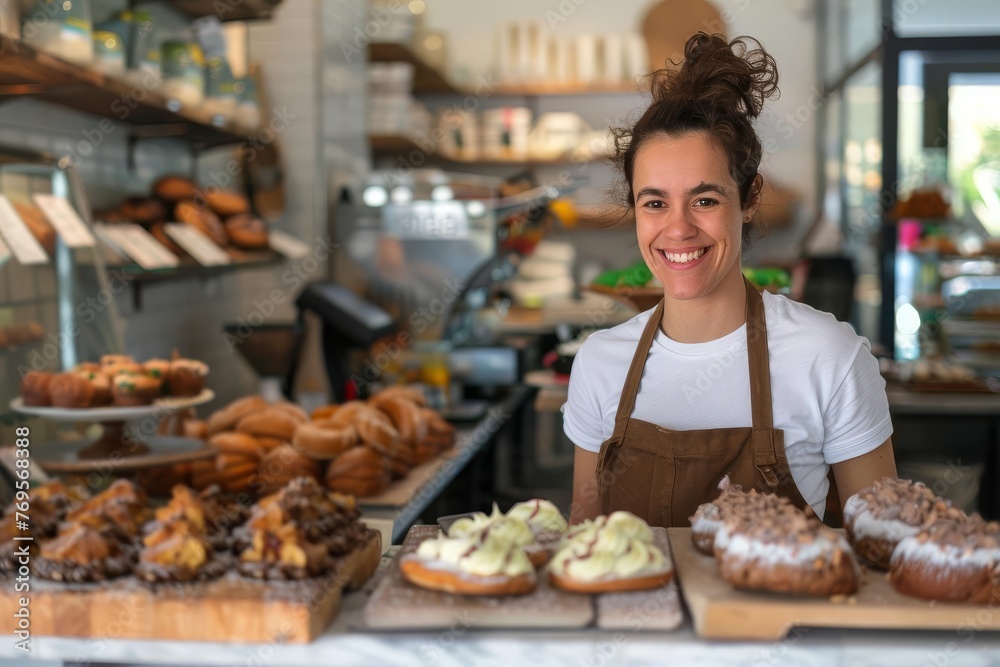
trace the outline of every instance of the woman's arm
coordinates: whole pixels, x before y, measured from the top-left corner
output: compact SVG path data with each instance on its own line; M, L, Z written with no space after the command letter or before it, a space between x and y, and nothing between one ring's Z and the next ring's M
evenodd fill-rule
M586 519L592 519L600 514L600 502L596 474L599 453L587 450L577 446L575 449L573 475L573 491L570 518L570 522L575 524Z
M842 506L849 497L884 477L897 477L891 438L873 450L860 456L832 465Z

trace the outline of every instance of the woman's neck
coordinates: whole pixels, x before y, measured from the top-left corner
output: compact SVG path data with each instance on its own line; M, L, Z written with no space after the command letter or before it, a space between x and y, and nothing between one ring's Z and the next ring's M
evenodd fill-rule
M688 300L672 300L668 293L665 297L665 306L661 321L661 328L670 339L682 343L702 343L718 339L734 331L746 322L746 290L741 269L737 264L709 296Z

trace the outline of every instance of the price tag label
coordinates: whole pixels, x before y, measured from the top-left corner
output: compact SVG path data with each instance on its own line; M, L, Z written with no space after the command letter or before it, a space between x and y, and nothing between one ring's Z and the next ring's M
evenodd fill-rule
M32 265L47 264L49 260L48 256L40 244L17 213L10 201L4 196L0 194L0 232L9 248L19 262L24 265Z
M73 248L94 247L96 242L88 227L66 199L48 194L35 194L34 200L67 246Z
M134 224L118 224L110 225L103 224L94 226L101 238L106 238L144 269L155 269L173 267L178 266L178 258L161 244L143 228Z
M284 255L290 259L296 260L304 258L311 254L312 248L304 242L280 230L271 230L269 233L269 244L272 249Z
M231 263L231 257L210 239L195 228L181 223L169 223L164 226L165 232L200 264L204 266L222 265Z

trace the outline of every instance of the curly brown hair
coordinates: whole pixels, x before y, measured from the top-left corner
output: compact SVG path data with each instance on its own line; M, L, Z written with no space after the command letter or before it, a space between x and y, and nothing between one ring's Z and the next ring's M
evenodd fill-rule
M661 69L650 74L652 102L632 128L613 129L615 144L614 157L624 181L620 188L621 203L628 209L634 208L633 187L634 163L638 151L647 140L658 135L678 136L697 131L705 131L727 156L730 173L738 186L741 209L745 209L758 198L762 185L758 172L763 150L753 124L762 111L765 99L778 97L778 73L774 58L764 50L758 41L749 37L737 37L730 41L722 35L699 32L690 38L685 45L683 63L679 69ZM743 247L748 247L754 225L748 224L743 227Z

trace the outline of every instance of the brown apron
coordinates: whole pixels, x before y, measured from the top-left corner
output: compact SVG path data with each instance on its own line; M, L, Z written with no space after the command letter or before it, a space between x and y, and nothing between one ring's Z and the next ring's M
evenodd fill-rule
M718 497L718 482L728 474L732 483L785 496L801 509L807 506L792 478L785 452L782 431L773 427L766 326L762 296L748 281L744 280L747 294L746 324L752 417L752 427L675 431L631 417L647 357L661 320L664 304L662 300L652 314L639 342L624 384L612 436L602 444L597 467L597 480L603 514L620 509L632 512L652 525L665 527L686 526L698 506Z

